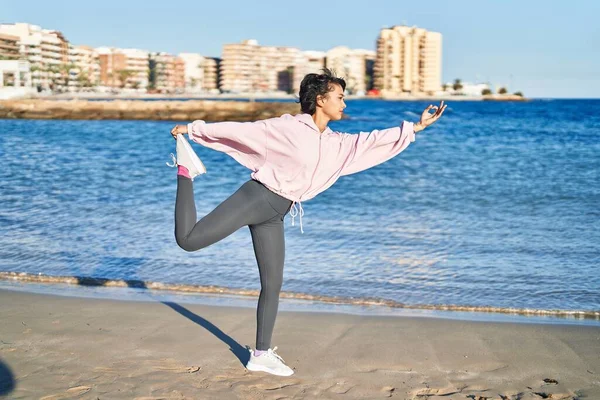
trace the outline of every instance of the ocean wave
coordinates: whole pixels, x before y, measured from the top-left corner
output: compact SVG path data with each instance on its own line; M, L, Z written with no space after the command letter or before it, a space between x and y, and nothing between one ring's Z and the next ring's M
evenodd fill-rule
M279 298L309 301L330 304L358 306L375 306L418 310L467 312L507 314L525 316L533 316L554 317L575 319L600 320L600 311L580 310L541 309L459 305L451 304L407 304L387 299L326 296L303 293L282 292ZM26 283L49 284L63 284L87 286L120 287L125 287L185 293L238 296L259 297L259 291L224 287L176 284L136 280L117 280L94 277L68 276L55 276L17 272L0 272L0 280L15 281Z

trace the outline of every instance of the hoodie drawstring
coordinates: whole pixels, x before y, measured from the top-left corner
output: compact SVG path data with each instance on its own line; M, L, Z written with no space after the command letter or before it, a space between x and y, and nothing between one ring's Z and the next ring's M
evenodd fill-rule
M296 202L294 201L293 200L292 205L290 210L290 214L292 218L292 226L294 226L294 223L295 217L299 215L301 233L305 233L303 231L302 218L304 214L304 210L303 210L301 202L298 202L299 208L299 212L297 207L296 209Z

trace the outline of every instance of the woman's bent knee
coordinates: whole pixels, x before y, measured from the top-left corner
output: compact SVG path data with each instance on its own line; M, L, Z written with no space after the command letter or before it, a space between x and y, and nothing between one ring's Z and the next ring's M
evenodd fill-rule
M197 246L192 246L190 242L187 240L187 236L182 238L176 235L176 241L179 247L184 250L188 252L198 251L201 248Z

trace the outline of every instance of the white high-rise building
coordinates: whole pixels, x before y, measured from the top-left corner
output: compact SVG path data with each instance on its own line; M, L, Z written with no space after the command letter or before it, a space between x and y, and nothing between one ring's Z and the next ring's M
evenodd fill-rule
M185 88L186 92L201 92L205 90L204 79L204 63L205 59L202 55L194 53L181 53L177 56L184 61L184 68Z

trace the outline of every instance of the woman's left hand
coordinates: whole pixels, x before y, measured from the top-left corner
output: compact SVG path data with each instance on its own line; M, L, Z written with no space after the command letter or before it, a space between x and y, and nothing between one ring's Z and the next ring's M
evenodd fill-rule
M443 113L447 106L448 105L444 105L444 101L441 101L439 107L437 106L429 105L423 112L420 119L419 123L414 125L414 131L417 132L426 128L426 127L431 125L439 119ZM433 114L429 111L433 109L435 111Z

